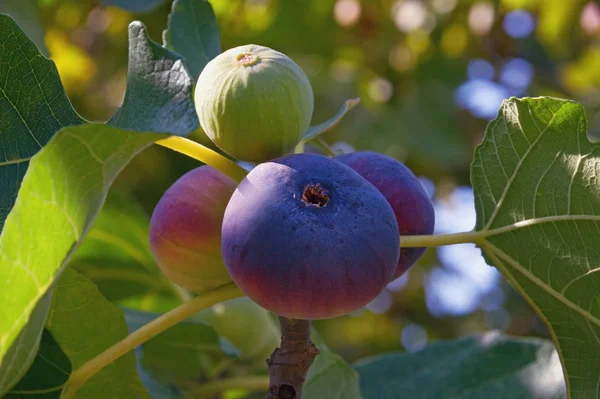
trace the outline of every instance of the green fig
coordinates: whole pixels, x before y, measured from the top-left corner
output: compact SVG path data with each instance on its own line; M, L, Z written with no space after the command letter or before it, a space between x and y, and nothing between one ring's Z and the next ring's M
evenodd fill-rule
M241 297L218 304L195 315L194 320L202 322L212 327L223 337L229 340L241 353L241 359L259 359L262 364L279 343L280 334L279 327L270 316L269 312L253 302L247 297Z
M312 87L304 71L286 55L266 47L255 45L246 45L227 50L209 62L203 70L198 80L195 91L195 104L201 125L208 136L222 151L239 160L255 162L262 162L291 152L309 126L312 117L314 102Z

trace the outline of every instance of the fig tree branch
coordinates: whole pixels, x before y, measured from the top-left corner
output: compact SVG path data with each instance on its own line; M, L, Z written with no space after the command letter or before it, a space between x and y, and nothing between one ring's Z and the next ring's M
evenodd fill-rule
M293 320L282 317L279 317L281 329L281 346L275 350L267 361L269 368L269 374L270 378L268 390L267 399L301 399L303 387L308 371L319 351L311 341L311 324L310 320Z

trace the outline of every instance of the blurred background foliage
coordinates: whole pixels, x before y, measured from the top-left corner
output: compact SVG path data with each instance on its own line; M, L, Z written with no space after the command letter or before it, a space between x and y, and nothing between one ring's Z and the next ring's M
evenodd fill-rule
M600 4L585 0L426 0L211 0L220 26L222 49L250 43L265 45L286 53L302 66L311 80L315 95L314 125L332 116L346 99L360 96L363 102L324 138L342 148L379 151L407 163L422 180L436 206L436 233L470 230L475 224L473 197L469 184L469 167L474 147L481 141L487 122L494 117L503 98L546 95L570 98L585 104L590 138L600 137ZM345 317L314 323L326 342L349 361L391 350L417 351L430 341L496 329L515 335L549 336L543 322L536 316L526 302L485 262L473 244L431 249L408 273L392 283L368 308ZM62 81L75 108L88 120L106 121L123 100L127 68L127 25L134 20L142 20L154 40L161 43L171 1L141 1L139 14L108 5L118 0L33 0L1 0L0 11L11 14L29 36L56 62ZM148 215L166 188L188 170L198 165L195 161L160 148L151 148L136 158L117 181L120 190L130 191Z

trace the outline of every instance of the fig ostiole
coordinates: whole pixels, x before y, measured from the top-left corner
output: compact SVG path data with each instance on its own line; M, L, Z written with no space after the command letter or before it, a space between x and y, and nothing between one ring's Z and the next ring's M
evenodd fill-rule
M151 251L159 267L166 276L177 285L195 292L201 292L232 282L224 265L221 254L221 224L226 206L237 185L235 181L213 168L205 165L192 170L181 177L166 191L156 206L151 219L149 235Z
M195 90L195 105L202 128L214 143L224 152L240 160L256 162L262 162L291 152L309 126L312 117L314 102L312 87L304 71L287 55L269 48L257 45L246 45L227 50L210 61L200 74Z
M381 193L371 184L348 166L323 156L307 154L296 154L278 158L255 167L236 189L225 211L222 228L222 253L225 264L233 280L246 295L261 306L281 316L292 319L323 319L343 315L362 307L378 296L389 282L397 266L400 253L398 228L392 207Z
M366 152L356 152L339 156L334 159L349 166L371 183L381 192L391 205L395 215L401 235L433 235L435 220L434 208L428 196L420 182L411 170L398 160L379 153L364 151ZM400 277L424 254L426 248L402 248L400 258L392 279Z

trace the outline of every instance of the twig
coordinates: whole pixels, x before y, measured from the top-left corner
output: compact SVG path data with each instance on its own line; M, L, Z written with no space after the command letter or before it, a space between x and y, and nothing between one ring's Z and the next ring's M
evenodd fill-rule
M281 335L282 333L281 346L275 350L267 361L269 368L269 374L270 378L267 399L301 399L302 395L302 390L308 371L319 351L311 341L311 322L308 320L294 320L280 317Z

